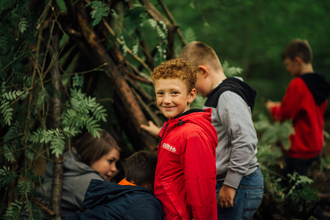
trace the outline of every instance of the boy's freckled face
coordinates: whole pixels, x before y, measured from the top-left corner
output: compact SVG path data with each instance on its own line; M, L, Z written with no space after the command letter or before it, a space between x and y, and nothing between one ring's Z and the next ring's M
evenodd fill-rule
M185 83L181 80L177 78L171 78L167 79L159 79L155 80L154 84L156 96L157 104L159 108L162 112L167 118L173 118L178 115L188 110L189 110L189 104L194 100L195 96L192 94L187 92L187 87Z
M291 77L296 77L300 75L301 70L301 66L299 65L297 61L289 59L290 58L286 58L284 61L284 63L288 72L293 76Z

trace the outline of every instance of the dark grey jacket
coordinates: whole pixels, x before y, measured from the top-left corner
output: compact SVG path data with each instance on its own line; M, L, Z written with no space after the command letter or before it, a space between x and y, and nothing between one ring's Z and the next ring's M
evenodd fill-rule
M71 153L67 152L63 155L65 160L63 164L63 186L61 206L61 213L62 217L64 217L74 213L77 211L82 209L84 197L91 180L94 179L105 181L105 179L99 175L100 174L89 166L76 160L76 151L73 149ZM49 162L43 175L44 181L43 179L42 186L45 192L45 201L44 196L38 197L42 202L50 204L51 198L52 185L53 175L53 163ZM37 192L43 195L41 188L39 188Z

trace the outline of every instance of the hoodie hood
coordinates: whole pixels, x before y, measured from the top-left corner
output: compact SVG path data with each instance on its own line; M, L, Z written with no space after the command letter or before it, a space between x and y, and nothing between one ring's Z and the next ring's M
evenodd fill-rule
M216 108L218 104L219 98L223 92L230 91L235 93L241 97L251 109L251 113L253 111L256 94L257 94L255 90L243 81L243 79L239 77L228 77L223 81L215 88L211 91L205 103L205 106Z
M148 189L144 187L127 185L119 185L115 183L97 180L93 179L90 184L87 190L85 197L83 206L83 210L90 209L91 209L101 204L110 203L116 200L120 197L129 197L134 194L134 196L138 196L139 195L144 196L147 194L153 195L153 193Z
M330 93L330 85L326 80L324 76L320 73L316 72L312 73L303 74L302 76L300 76L303 80L312 94L315 101L317 105L319 105L323 103L328 97Z
M201 127L209 137L215 144L216 147L218 142L217 134L214 128L211 123L212 122L211 117L211 115L212 109L210 108L206 109L191 109L172 119L170 119L166 122L165 123L159 137L158 138L160 144L162 137L163 139L164 134L167 134L177 126L181 126L186 123L192 123L197 125Z
M63 155L64 159L63 166L63 176L66 177L71 177L85 175L89 173L95 173L99 175L99 173L86 164L78 161L76 160L77 156L77 152L73 147L71 152L65 152ZM45 170L45 175L53 177L53 163L48 163Z

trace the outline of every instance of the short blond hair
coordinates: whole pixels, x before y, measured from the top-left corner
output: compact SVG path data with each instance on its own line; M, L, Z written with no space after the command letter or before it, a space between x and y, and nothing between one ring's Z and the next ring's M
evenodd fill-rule
M159 66L155 68L151 76L151 79L156 80L161 79L174 78L178 78L184 82L187 86L188 93L194 88L197 80L197 72L195 67L188 61L186 61L180 58L174 58L176 59L169 60L160 64Z
M181 58L192 63L196 68L197 69L199 65L207 65L213 69L214 70L222 70L222 67L219 59L217 55L213 49L209 46L201 42L195 41L190 43L184 47L179 55L179 58Z

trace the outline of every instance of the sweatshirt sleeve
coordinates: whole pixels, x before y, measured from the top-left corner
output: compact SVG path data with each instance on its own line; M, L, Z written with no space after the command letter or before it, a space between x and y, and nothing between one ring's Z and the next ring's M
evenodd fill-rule
M185 185L187 193L187 201L192 210L193 217L195 220L208 219L210 220L217 219L216 194L215 195L216 179L215 154L215 148L205 134L195 131L191 132L186 139L186 151L182 159L182 163L185 177Z
M235 93L230 91L226 91L221 95L219 99L218 110L220 119L229 136L230 143L232 147L230 154L229 163L228 162L227 173L224 182L225 185L235 188L237 188L242 178L248 170L250 164L252 160L255 156L257 152L256 146L258 141L255 129L253 123L250 110L246 103L240 96Z
M281 105L273 107L271 110L271 114L276 121L282 121L290 119L295 119L299 113L301 106L303 100L301 83L304 83L302 79L298 78L296 78L290 82L285 95L281 103Z

